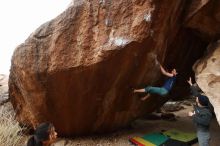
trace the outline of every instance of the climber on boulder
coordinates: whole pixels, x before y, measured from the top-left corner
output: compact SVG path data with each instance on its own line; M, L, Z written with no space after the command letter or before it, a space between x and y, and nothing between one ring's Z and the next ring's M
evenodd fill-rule
M166 71L162 66L160 63L160 69L163 75L167 76L168 78L165 82L163 86L162 87L158 87L148 86L144 88L140 89L134 89L133 93L146 93L148 94L140 99L143 100L143 101L147 99L150 95L151 94L157 94L162 96L166 96L172 88L176 80L176 78L177 72L175 68L170 72Z

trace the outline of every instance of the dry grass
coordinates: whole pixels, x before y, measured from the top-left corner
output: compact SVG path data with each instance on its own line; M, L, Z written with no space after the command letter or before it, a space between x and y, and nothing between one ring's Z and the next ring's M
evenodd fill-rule
M23 130L22 129L19 125L19 123L15 120L14 113L11 108L11 107L10 103L6 103L9 105L0 106L0 146L19 146L24 145L24 137L18 135L19 131Z

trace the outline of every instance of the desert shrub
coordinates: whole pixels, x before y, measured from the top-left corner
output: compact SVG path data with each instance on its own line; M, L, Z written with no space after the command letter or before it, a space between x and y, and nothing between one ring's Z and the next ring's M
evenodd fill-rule
M24 137L18 135L19 131L23 130L22 129L22 127L20 127L18 122L15 119L15 115L13 111L7 106L3 105L4 106L0 106L0 146L20 146L24 145Z

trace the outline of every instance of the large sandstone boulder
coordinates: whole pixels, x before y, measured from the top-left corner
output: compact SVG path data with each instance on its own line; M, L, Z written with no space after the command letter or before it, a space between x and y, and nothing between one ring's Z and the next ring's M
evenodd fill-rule
M132 87L143 87L148 84L155 85L160 85L161 81L161 76L157 60L165 65L176 66L179 71L181 76L187 76L192 65L196 59L201 56L202 48L206 48L206 44L189 30L182 27L182 23L185 12L185 8L189 3L184 0L164 0L160 1L152 0L134 0L130 1L120 0L115 1L109 0L92 1L84 0L75 0L69 8L56 18L44 24L35 31L30 36L24 43L17 47L13 55L9 83L9 92L11 101L16 112L18 120L22 123L33 127L37 124L43 121L49 121L53 122L60 135L75 135L111 131L127 125L131 121L145 113L150 112L161 106L168 99L155 96L144 102L140 101L138 96L132 94Z
M214 107L214 111L215 111L218 122L220 123L220 112L219 114L220 108L220 41L218 41L218 42L210 44L206 57L205 57L200 60L195 64L194 68L196 75L197 82L200 87L206 94L209 98L210 101Z

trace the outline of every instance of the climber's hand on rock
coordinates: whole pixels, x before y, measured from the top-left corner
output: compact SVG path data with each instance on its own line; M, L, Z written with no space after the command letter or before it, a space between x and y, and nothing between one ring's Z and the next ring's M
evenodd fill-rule
M191 76L188 81L187 79L188 84L191 86L192 86L192 81Z
M190 117L194 115L195 113L195 111L192 112L191 110L188 114L189 117L190 115Z

